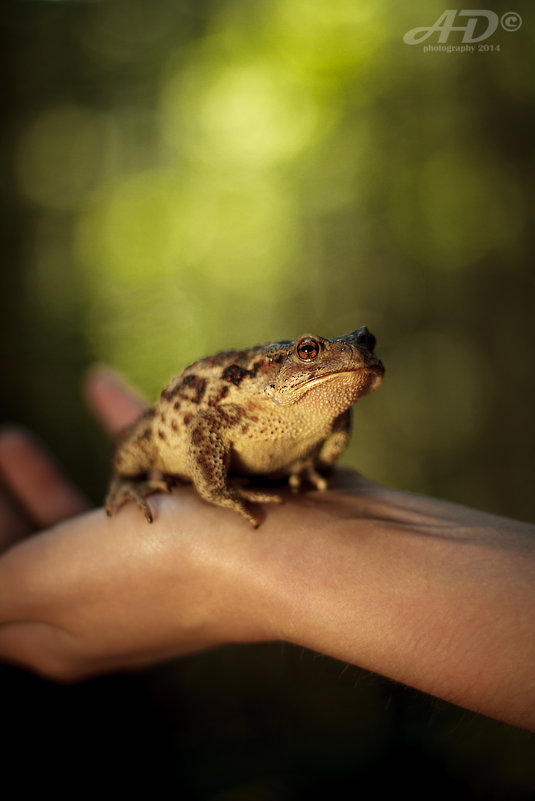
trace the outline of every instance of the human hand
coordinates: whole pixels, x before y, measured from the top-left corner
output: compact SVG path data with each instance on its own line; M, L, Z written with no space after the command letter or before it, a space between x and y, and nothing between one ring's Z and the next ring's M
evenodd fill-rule
M269 595L276 589L263 581L254 565L274 530L289 532L306 530L307 520L314 516L314 507L304 508L292 495L277 519L266 518L260 532L252 532L231 512L224 512L203 502L191 488L182 487L171 496L155 495L150 500L157 513L156 523L150 527L134 504L128 504L110 520L99 510L88 513L89 503L63 474L51 455L28 431L9 429L0 434L0 469L4 477L4 491L0 496L0 540L4 547L19 542L0 559L0 656L57 678L75 678L99 672L134 667L225 642L279 638L284 630L277 625L276 600ZM85 394L92 410L111 436L139 416L146 404L109 371L96 370L89 375ZM347 470L335 476L340 484L364 481ZM256 585L259 579L265 584L262 592ZM34 530L45 529L38 535L27 536Z
M260 530L254 531L234 513L203 502L191 487L180 487L170 495L152 496L157 521L151 527L133 503L109 520L101 509L69 519L16 544L0 560L0 656L56 678L72 679L107 671L136 667L224 643L278 639L290 641L358 665L469 708L527 728L535 728L535 641L533 637L535 565L535 527L445 502L384 488L346 470L335 470L328 491L288 495L283 506L268 506ZM7 452L19 451L6 470L6 441L0 439L0 457L8 482L36 521L51 524L82 507L84 499L45 461L43 469L20 476L15 465L43 465L33 445L23 459L12 436ZM87 387L90 404L111 433L137 416L143 405L113 377L102 372L93 374ZM21 519L7 512L11 536L21 528Z
M150 526L132 503L110 520L101 510L83 514L89 503L60 471L52 456L29 432L8 428L0 434L0 470L4 478L0 501L0 544L3 549L18 542L0 559L0 656L57 678L74 678L104 671L133 667L233 639L246 639L248 625L227 625L225 619L234 593L227 591L216 599L216 587L224 580L219 569L210 567L218 548L211 555L210 537L225 542L218 534L219 521L204 519L208 506L186 487L179 498L155 498L151 501L158 510L158 524ZM90 375L85 389L90 407L111 435L139 416L145 404L110 372L97 370ZM30 537L26 536L35 529L49 529Z

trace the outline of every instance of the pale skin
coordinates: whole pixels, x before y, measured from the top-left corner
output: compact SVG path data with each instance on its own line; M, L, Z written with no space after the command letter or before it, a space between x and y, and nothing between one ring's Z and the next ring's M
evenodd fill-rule
M535 527L445 502L384 488L349 471L335 471L328 491L286 496L283 506L265 505L263 522L256 532L233 512L205 504L189 486L150 499L157 520L151 526L132 502L109 520L102 509L87 511L88 504L39 444L26 432L6 428L0 437L0 466L4 487L0 500L0 536L4 550L0 563L0 657L57 680L74 680L108 671L130 669L230 642L289 641L363 667L478 712L535 731ZM109 372L96 371L87 382L88 402L111 434L138 416L144 404Z

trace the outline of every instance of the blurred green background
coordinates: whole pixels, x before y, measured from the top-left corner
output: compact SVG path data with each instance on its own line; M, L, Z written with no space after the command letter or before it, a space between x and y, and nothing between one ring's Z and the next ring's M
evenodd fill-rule
M469 5L522 14L523 26L514 33L499 27L484 50L465 54L428 52L402 42L406 30L432 24L446 10L443 2L368 0L86 0L5 0L2 6L3 128L1 143L4 265L0 273L2 416L36 429L95 502L100 502L108 478L109 446L82 404L80 386L85 370L96 362L112 364L153 399L168 379L188 363L211 352L310 333L336 337L366 323L375 334L388 373L380 390L357 407L355 435L343 460L380 481L527 520L535 520L533 480L535 300L534 271L535 9L529 1ZM92 757L94 778L105 764L122 788L135 755L135 786L165 779L182 799L266 799L323 798L329 789L351 798L371 787L469 798L530 798L535 789L534 748L526 735L314 655L278 645L203 655L135 677L109 677L74 688L55 688L6 668L6 674L27 701L33 724L54 709L61 728L88 733L106 711L112 720ZM71 742L57 741L84 774L89 741L74 755ZM17 699L11 724L18 732Z

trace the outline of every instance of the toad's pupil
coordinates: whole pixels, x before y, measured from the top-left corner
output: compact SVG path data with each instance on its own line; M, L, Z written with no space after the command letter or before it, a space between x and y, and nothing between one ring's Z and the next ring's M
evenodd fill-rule
M301 343L298 348L298 353L301 358L306 359L314 359L318 352L318 348L317 343L311 340L309 340Z

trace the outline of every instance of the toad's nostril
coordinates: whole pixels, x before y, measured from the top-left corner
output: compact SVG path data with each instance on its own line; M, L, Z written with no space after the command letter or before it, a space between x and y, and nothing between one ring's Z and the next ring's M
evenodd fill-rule
M376 339L374 335L368 330L366 326L363 326L355 332L355 338L358 346L366 348L368 351L373 352L376 343Z

